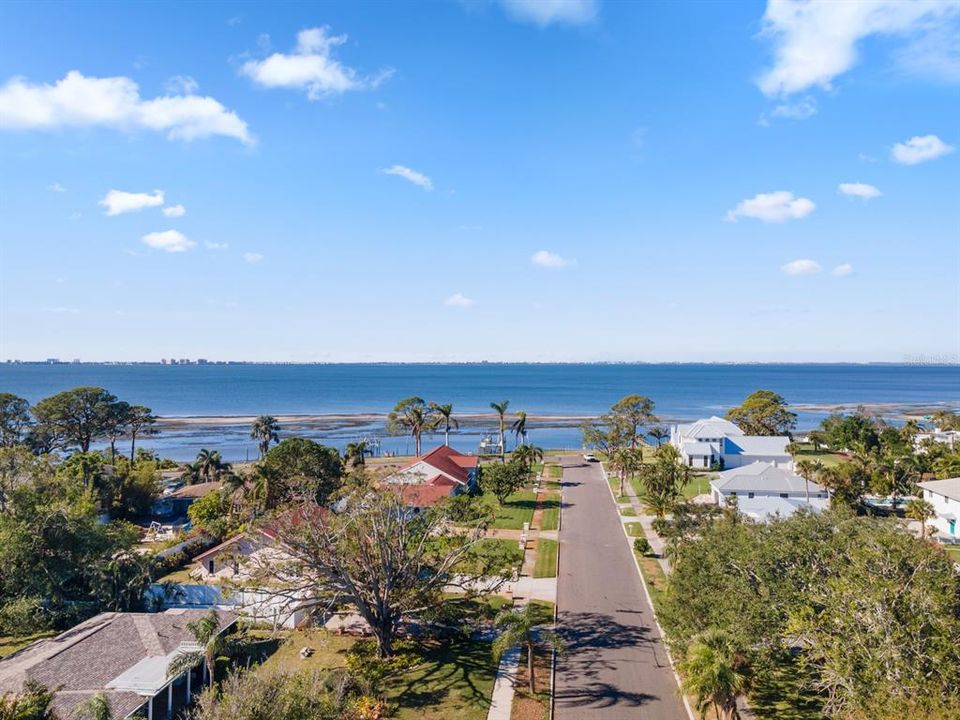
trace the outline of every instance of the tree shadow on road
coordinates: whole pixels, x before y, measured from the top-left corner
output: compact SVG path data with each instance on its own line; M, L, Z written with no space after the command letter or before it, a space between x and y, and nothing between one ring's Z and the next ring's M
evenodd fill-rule
M669 663L665 653L647 627L620 622L615 615L593 612L563 612L558 619L558 632L566 644L566 653L558 659L556 698L558 706L570 708L584 706L605 707L614 705L637 706L656 700L658 696L613 685L605 676L614 671L623 661L623 653L617 653L617 658L611 658L610 652L627 648L642 648L644 653L627 662L644 664L653 669L663 667L669 672Z

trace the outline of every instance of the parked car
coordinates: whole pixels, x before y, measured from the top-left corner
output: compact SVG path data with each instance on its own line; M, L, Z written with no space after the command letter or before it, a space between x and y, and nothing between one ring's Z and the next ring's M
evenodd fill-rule
M583 459L588 462L599 462L596 456L588 453L583 455Z

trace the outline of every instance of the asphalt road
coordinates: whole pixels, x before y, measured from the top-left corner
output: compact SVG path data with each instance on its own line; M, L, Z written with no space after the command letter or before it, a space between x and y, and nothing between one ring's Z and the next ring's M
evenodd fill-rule
M560 632L567 644L568 655L557 660L555 718L561 720L684 720L688 717L635 565L620 525L619 515L598 464L582 462L578 457L564 457L563 517L560 535L560 573L558 579L558 619Z

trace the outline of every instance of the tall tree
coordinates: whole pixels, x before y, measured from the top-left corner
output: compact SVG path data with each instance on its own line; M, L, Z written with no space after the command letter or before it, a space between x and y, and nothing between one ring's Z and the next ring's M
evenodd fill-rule
M413 396L399 401L389 415L386 427L388 432L396 435L409 434L415 440L415 452L416 456L421 456L421 438L423 433L429 431L435 427L433 409L421 397Z
M511 426L511 431L514 433L517 446L526 444L527 430L527 413L521 410L516 413L516 417Z
M459 421L453 415L453 404L445 404L431 403L430 407L433 415L436 427L443 427L444 433L444 442L445 446L449 446L449 436L451 429L459 429Z
M310 498L323 505L342 483L343 463L337 450L306 438L286 438L268 451L263 460L259 462L256 477L267 483L269 491L266 495L268 508L282 502L305 497Z
M88 452L92 442L105 436L111 424L113 415L113 407L118 399L103 388L93 387L78 387L42 400L34 407L33 412L39 424L49 426L59 432L68 446L76 446L83 452Z
M11 393L0 393L0 447L10 447L19 444L24 440L26 432L31 423L29 402L25 399Z
M290 559L288 563L274 559L249 566L256 581L269 584L275 596L301 602L304 595L315 598L316 606L351 605L369 625L381 657L392 657L401 620L418 619L439 609L453 607L475 598L480 587L486 592L496 592L499 582L487 583L494 574L481 556L468 566L464 564L483 535L483 520L464 530L450 523L449 508L444 504L419 513L411 513L400 494L389 488L378 491L363 487L346 496L341 511L331 512L310 501L271 520L271 528Z
M768 390L757 390L749 395L741 405L730 409L726 414L726 418L736 424L745 433L749 435L774 436L789 435L796 426L797 415L789 410L785 399L775 392Z
M640 438L640 430L644 427L659 420L653 412L655 405L654 401L645 396L633 394L624 397L611 407L610 416L614 421L628 432L632 449L636 448Z
M123 401L117 401L110 404L104 428L104 434L109 443L111 465L114 465L116 461L116 443L128 434L131 411L131 406L127 403Z
M544 453L541 448L528 444L521 444L511 453L511 462L517 463L524 467L528 475L536 463L542 461Z
M617 474L619 481L619 488L618 497L623 497L625 493L625 484L627 477L635 474L643 468L643 463L642 448L635 449L626 447L615 450L610 456L608 465Z
M257 440L260 458L263 458L267 453L272 442L279 443L279 436L280 424L274 417L267 415L261 415L254 420L251 427L250 438Z
M194 464L190 466L191 476L195 482L215 482L220 480L222 474L229 471L231 467L229 463L224 462L219 451L202 448L198 453Z
M505 461L505 431L506 415L509 404L509 400L505 400L501 402L491 402L490 407L494 410L498 418L500 453L501 461Z
M129 412L127 426L127 432L130 438L131 443L130 448L130 461L132 465L135 461L136 455L136 441L138 437L151 436L158 434L159 432L155 427L158 418L152 413L151 409L142 405L134 405L129 408Z
M498 660L509 648L519 645L525 651L527 662L529 692L533 695L536 691L535 682L535 665L534 656L537 643L546 644L561 652L565 649L565 645L557 634L538 627L539 620L535 604L528 603L522 610L507 609L498 614L494 621L495 626L500 630L500 634L494 642L492 648L494 656Z

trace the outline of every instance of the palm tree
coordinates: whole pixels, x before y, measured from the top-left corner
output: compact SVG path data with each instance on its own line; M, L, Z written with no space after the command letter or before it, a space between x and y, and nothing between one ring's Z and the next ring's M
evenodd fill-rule
M656 490L647 490L639 498L649 510L653 511L657 519L661 520L676 507L678 498L677 494L666 489L660 489Z
M499 437L501 461L505 461L505 417L509 404L509 400L505 400L499 403L491 402L490 407L498 414L499 428Z
M194 482L213 482L219 480L222 473L229 471L231 468L231 464L223 462L221 455L219 451L213 451L203 448L198 453L195 463L189 466L190 474Z
M388 417L387 430L393 434L402 434L407 433L413 437L415 442L415 451L417 456L421 456L421 437L423 432L431 430L435 426L433 408L426 403L422 398L415 396L399 401Z
M367 443L364 441L358 441L360 442L348 443L345 449L345 461L355 468L365 466L365 459L367 451Z
M810 480L815 481L824 467L820 460L811 460L803 459L796 462L796 469L798 473L805 480L805 495L807 504L809 504L809 484Z
M80 720L112 720L112 713L108 698L101 692L97 692L80 705L78 710Z
M741 655L734 650L730 636L722 630L712 629L702 633L694 639L680 665L680 669L683 680L683 690L693 696L702 719L706 717L707 710L712 707L718 720L736 720L740 717L737 708L737 698L746 691L749 679Z
M280 424L274 417L267 415L261 415L255 419L251 426L250 438L258 441L258 445L260 457L263 458L269 449L271 442L279 442L279 436Z
M174 656L167 668L167 677L174 678L190 670L202 661L204 669L204 682L208 679L212 684L215 680L215 665L217 657L226 654L229 648L229 643L221 633L220 621L216 611L212 609L197 621L187 623L187 629L193 637L200 649L195 651L185 651Z
M449 434L451 429L459 429L459 421L452 416L453 408L453 404L443 404L431 403L430 407L435 417L435 423L437 427L442 425L444 429L444 442L445 446L449 446Z
M655 439L658 448L660 447L663 441L669 439L670 433L664 426L655 426L648 431L648 434Z
M527 444L521 444L515 448L511 455L511 462L516 462L524 467L529 474L535 463L543 461L543 449Z
M527 414L525 411L518 411L515 419L511 426L511 431L514 433L516 442L518 446L526 443L527 429L526 430Z
M935 516L935 509L930 503L922 499L918 499L909 501L905 508L905 515L909 518L921 522L921 539L926 538L926 524L928 520Z
M552 631L537 631L536 605L527 604L521 611L505 610L498 614L494 622L496 627L502 631L493 644L493 651L495 658L499 659L505 651L514 646L519 645L526 650L527 657L529 692L535 694L534 653L538 641L562 653L565 648L563 641Z

